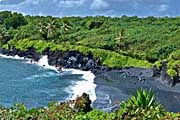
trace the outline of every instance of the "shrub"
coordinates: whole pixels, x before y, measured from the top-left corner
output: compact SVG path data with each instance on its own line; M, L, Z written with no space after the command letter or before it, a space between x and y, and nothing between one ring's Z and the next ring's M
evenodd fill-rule
M81 114L76 117L76 120L117 120L116 113L108 113L98 110L91 110L93 111L86 113L88 114Z
M121 105L121 109L119 111L119 116L123 119L141 119L143 120L148 119L157 120L164 116L166 113L164 108L158 103L156 101L154 93L150 88L150 90L144 89L140 89L139 91L138 89L136 95L134 95L125 102L124 101Z
M154 63L158 70L160 70L162 66L160 59L159 61L157 61Z

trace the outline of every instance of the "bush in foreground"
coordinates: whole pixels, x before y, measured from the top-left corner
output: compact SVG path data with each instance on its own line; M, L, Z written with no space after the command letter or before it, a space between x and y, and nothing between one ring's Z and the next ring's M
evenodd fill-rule
M158 103L156 101L154 93L150 88L150 90L144 89L139 89L141 90L137 90L137 91L136 95L135 95L130 98L125 102L121 104L121 109L119 111L120 115L122 115L122 119L133 119L137 120L141 119L145 120L148 119L152 119L154 120L159 119L166 115L165 109Z

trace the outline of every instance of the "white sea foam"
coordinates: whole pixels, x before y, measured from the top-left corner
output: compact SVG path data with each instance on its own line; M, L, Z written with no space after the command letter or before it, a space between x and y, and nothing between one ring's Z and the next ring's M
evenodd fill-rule
M80 96L84 93L86 93L90 95L90 98L92 102L95 100L96 100L96 96L95 92L96 84L94 84L94 80L95 76L91 71L84 71L73 69L62 69L63 72L71 72L71 74L81 74L83 79L83 80L75 82L74 82L72 86L67 87L67 91L71 94L72 94L69 99L74 99L79 96ZM50 66L48 63L48 56L44 55L46 56L44 56L39 60L37 64L46 68L49 69L53 70L58 71L55 66Z
M81 74L83 79L83 80L75 82L73 82L73 85L67 87L67 92L68 90L69 94L71 94L70 98L67 99L74 99L79 96L80 96L84 93L86 93L90 95L90 99L93 103L94 100L96 100L96 95L95 91L96 85L94 82L95 75L90 71L84 71L73 69L62 69L63 72L70 72L72 74ZM40 66L46 68L44 69L49 69L53 70L57 72L59 72L55 66L50 66L48 63L48 56L46 55L42 56L42 58L37 62L33 61L29 59L25 59L24 57L19 57L18 55L14 56L9 56L1 54L0 53L0 57L14 59L22 59L27 60L26 63L32 64L36 64ZM34 77L38 77L38 75L36 76L32 76Z
M95 92L96 84L94 82L94 78L95 78L94 74L90 71L84 71L73 69L65 69L62 71L69 71L67 72L71 71L71 74L80 74L84 76L82 76L83 80L74 82L73 81L73 85L68 87L68 90L73 93L72 96L70 96L71 99L75 99L76 97L80 96L84 93L86 93L90 95L90 99L93 103L96 99L96 95Z
M23 57L19 57L18 55L12 56L11 56L0 54L0 57L11 59L26 59Z
M44 68L53 70L57 72L59 72L55 66L50 66L48 63L48 56L46 55L42 56L41 58L37 63L38 65L44 67Z

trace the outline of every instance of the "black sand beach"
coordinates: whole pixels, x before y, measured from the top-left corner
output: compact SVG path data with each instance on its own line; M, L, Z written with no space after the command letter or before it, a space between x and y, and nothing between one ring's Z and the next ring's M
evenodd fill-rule
M131 94L135 93L137 88L152 88L155 92L156 97L158 102L160 102L168 111L175 112L179 112L180 110L180 84L175 85L177 86L172 87L169 85L163 84L165 83L158 78L152 77L151 77L153 73L151 69L133 68L129 68L131 69L113 70L107 71L103 73L98 73L96 74L95 83L97 84L96 93L97 98L93 105L95 108L103 110L109 112L117 109L120 102L121 102L128 99L129 98ZM142 78L138 78L139 74Z

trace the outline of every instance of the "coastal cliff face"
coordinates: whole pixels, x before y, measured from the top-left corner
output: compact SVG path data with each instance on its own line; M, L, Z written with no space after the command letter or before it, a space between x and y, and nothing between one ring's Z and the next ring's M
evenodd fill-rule
M61 67L66 68L70 68L79 69L87 71L89 70L93 71L93 72L100 67L100 62L97 58L97 60L94 59L92 54L87 54L89 55L85 56L82 54L76 51L70 51L66 52L58 51L51 51L48 49L47 49L41 54L37 53L35 49L31 48L30 48L26 51L21 51L17 49L13 48L15 49L13 49L9 51L2 49L1 52L3 54L10 55L8 56L13 56L17 55L21 57L23 57L34 60L34 61L38 61L43 55L47 55L48 57L48 61L49 65L52 65L61 68Z
M46 49L43 53L44 55L48 55L49 64L54 66L66 68L71 68L85 70L85 71L90 70L92 71L98 67L98 61L94 59L92 54L87 54L89 55L85 56L79 52L75 51L61 52L63 51L51 51L48 49Z

